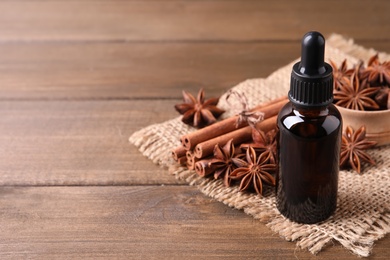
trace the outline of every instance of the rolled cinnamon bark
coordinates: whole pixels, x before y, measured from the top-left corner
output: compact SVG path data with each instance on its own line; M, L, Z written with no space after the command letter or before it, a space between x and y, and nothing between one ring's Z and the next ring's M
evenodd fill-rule
M214 167L209 166L210 159L203 159L205 160L201 160L195 163L195 170L197 174L203 177L207 176L211 174L215 171Z
M187 157L185 156L181 156L183 157L178 158L178 160L176 160L178 164L182 165L186 165L187 161Z
M236 128L235 122L236 123L238 116L234 116L221 121L220 121L196 131L188 134L181 137L180 140L184 148L187 150L193 149L196 145L207 140L217 137L236 130L243 127L247 126L247 122L244 122ZM267 103L265 103L254 108L250 111L260 111L264 113L264 118L266 119L277 115L280 110L288 101L287 97L283 95L283 97L275 99Z
M216 144L218 144L221 146L225 145L230 139L233 139L233 144L237 145L242 143L248 140L252 137L252 128L249 126L242 128L214 138L208 140L200 143L195 146L194 153L195 157L200 159L205 157L211 155ZM276 128L276 123L277 115L267 119L256 124L256 128L261 130L267 132L275 128Z
M195 169L195 164L199 159L195 157L194 152L192 151L187 151L186 153L186 157L187 159L186 164L188 169L193 170Z
M186 156L186 152L187 150L182 146L178 146L180 147L175 148L171 153L174 160L177 161L178 161L180 157L181 159L181 157Z

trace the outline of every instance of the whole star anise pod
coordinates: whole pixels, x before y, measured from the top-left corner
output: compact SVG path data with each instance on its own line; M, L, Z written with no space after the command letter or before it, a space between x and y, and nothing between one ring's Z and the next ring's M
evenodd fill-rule
M363 70L362 76L363 78L367 78L369 83L375 86L378 85L385 85L390 86L390 61L388 61L381 63L379 61L378 54L376 54L369 59L367 68Z
M175 109L181 114L183 114L182 121L187 124L192 125L195 127L200 127L214 123L219 116L226 111L221 109L216 106L218 102L219 98L212 98L205 100L203 87L198 93L196 100L193 95L183 90L183 95L184 103L179 104L175 105Z
M272 164L276 164L277 153L276 136L276 130L267 131L266 135L263 131L256 129L252 128L252 137L253 143L249 144L242 144L240 147L241 149L247 151L248 147L252 147L258 154L263 153L264 153L268 156L269 154L269 162Z
M375 102L380 106L380 109L387 110L385 109L390 109L390 88L386 86L384 86L380 88L380 89L377 93L374 98Z
M218 143L214 149L214 158L209 162L209 166L215 169L214 176L215 179L222 178L225 186L229 187L231 183L231 179L230 176L233 171L237 168L234 163L237 158L241 157L240 154L236 154L235 147L234 149L233 139L231 139L221 148Z
M348 126L342 136L341 150L340 159L340 167L352 167L356 172L361 173L361 162L365 162L369 163L373 165L376 163L374 161L366 152L362 151L371 148L378 143L374 141L370 141L366 139L366 127L364 126L360 127L356 132L349 126Z
M277 166L273 164L268 163L269 159L269 155L263 153L258 156L253 148L249 147L246 152L246 160L238 159L237 158L234 162L238 168L231 173L230 178L234 180L240 180L240 184L239 189L241 191L248 190L252 188L259 194L262 194L263 188L263 182L272 186L275 186L275 180L273 176L269 173L275 171Z
M330 65L332 66L333 70L334 85L335 89L339 89L341 85L343 85L345 82L345 78L350 78L354 71L353 69L348 69L347 67L347 63L346 58L339 67L331 60L330 61Z
M360 110L364 110L368 109L372 110L379 109L379 105L371 98L379 91L379 87L369 87L366 79L360 82L358 69L356 69L354 73L350 79L345 78L345 84L339 86L339 90L334 90L334 97L336 105L338 105L349 109Z

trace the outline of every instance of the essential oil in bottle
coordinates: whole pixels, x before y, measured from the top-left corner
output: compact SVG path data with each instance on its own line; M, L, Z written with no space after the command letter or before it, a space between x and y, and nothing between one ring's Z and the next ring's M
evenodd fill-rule
M295 222L309 224L323 221L333 214L336 208L338 183L339 162L342 122L340 113L332 103L333 99L333 78L331 65L324 62L325 40L319 32L308 32L302 39L301 61L295 64L292 68L290 90L288 94L290 102L285 105L279 113L277 123L279 130L278 142L279 158L279 170L276 180L277 207L281 214Z

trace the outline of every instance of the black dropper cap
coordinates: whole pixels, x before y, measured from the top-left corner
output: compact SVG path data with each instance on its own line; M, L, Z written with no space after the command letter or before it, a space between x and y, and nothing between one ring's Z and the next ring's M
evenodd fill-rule
M333 100L333 79L332 68L328 63L324 62L325 40L323 36L318 32L312 31L305 34L302 40L301 61L294 65L291 75L291 81L289 95L290 101L297 106L308 107L317 107L329 105Z

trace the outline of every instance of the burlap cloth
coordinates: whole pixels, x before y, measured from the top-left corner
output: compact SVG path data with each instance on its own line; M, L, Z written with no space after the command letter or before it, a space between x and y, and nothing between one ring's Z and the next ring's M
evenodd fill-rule
M238 191L237 187L225 188L221 181L208 178L201 178L194 172L178 166L171 158L170 151L180 144L178 137L196 129L183 124L178 117L163 123L151 125L133 134L130 138L130 142L137 146L141 152L155 163L167 167L178 178L186 180L190 185L196 185L202 192L218 201L238 209L242 209L246 213L264 222L270 228L288 241L295 241L300 248L309 250L313 254L317 253L327 244L332 241L337 241L352 252L360 256L368 256L375 241L383 237L390 232L390 198L389 194L390 180L390 146L376 148L369 151L376 162L376 166L365 166L362 176L350 171L341 171L339 177L338 207L334 215L320 224L308 225L294 223L282 216L275 207L275 197L272 189L268 189L262 197L257 195ZM292 64L297 61L294 61L286 66L279 69L265 79L252 79L242 82L233 88L246 94L250 106L285 95L288 91ZM360 60L367 61L376 51L359 46L339 35L333 35L327 40L326 49L326 58L334 61L339 64L346 58L350 66ZM232 97L228 105L223 95L218 105L228 111L223 117L228 117L238 112L231 109L235 105ZM390 54L380 53L380 60L390 60Z

